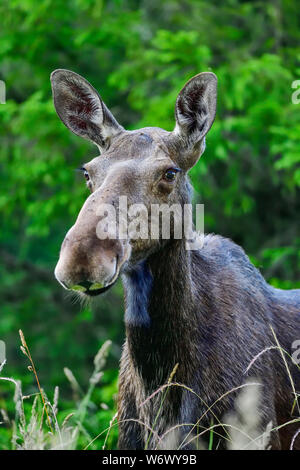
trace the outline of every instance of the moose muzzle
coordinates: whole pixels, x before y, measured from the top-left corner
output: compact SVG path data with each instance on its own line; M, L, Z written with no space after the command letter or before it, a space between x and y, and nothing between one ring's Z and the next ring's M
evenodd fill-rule
M109 229L110 224L109 217L106 221L108 227L107 238L101 240L97 234L97 226L101 219L99 215L99 205L101 205L101 198L97 197L97 191L86 200L82 208L74 225L68 232L62 244L59 260L55 269L55 276L61 285L67 289L82 292L88 295L93 296L100 294L112 286L118 277L122 266L129 258L130 248L127 240L120 240L115 237L111 237Z

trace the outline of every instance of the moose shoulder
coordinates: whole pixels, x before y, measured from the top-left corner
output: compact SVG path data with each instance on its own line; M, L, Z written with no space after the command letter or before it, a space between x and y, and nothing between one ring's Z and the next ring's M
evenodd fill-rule
M65 237L55 271L56 278L64 288L78 291L85 296L96 296L107 290L121 277L124 284L126 339L121 360L118 407L119 429L119 447L123 449L157 448L161 446L193 448L197 431L205 441L209 436L208 429L212 422L217 426L215 444L219 448L226 447L227 432L221 424L228 413L233 410L236 396L248 377L259 383L261 392L258 399L259 427L262 434L271 421L273 430L270 442L272 449L288 449L299 426L296 422L285 424L299 416L299 409L295 404L295 391L300 391L300 374L298 366L290 360L293 342L300 339L300 290L284 291L270 287L242 250L230 240L214 235L206 235L200 249L188 251L185 230L180 238L174 235L183 223L178 211L173 211L170 223L170 237L162 237L162 223L157 236L134 237L132 231L120 237L120 219L117 223L112 209L118 209L124 196L129 207L139 208L142 222L148 222L151 208L156 205L181 208L190 203L191 193L187 173L198 161L205 148L205 137L215 119L217 79L213 73L202 73L189 80L179 94L175 106L176 125L172 133L155 127L127 131L117 122L96 91L84 78L71 71L55 70L51 76L55 107L60 118L71 131L97 145L102 155L83 165L83 171L92 194L85 201L76 221ZM99 236L99 223L103 206L106 210L106 237ZM158 392L172 375L177 384ZM300 449L300 435L294 438L293 447ZM172 435L173 441L162 442L162 436ZM167 433L174 426L177 432Z

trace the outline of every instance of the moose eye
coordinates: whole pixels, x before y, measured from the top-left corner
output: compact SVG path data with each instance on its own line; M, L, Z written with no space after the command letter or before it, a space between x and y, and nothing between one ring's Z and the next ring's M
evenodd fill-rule
M85 169L83 173L84 173L84 176L87 182L91 179L90 178L88 173Z
M83 172L84 177L87 182L91 181L90 180L90 178L87 170L85 169L87 168L81 167L79 168L77 168L77 170Z
M82 172L86 181L87 185L87 186L91 191L92 189L92 183L88 172L85 167L81 167L77 169L77 170Z
M169 182L173 182L175 180L176 176L176 174L181 170L177 168L169 168L165 173L163 179Z

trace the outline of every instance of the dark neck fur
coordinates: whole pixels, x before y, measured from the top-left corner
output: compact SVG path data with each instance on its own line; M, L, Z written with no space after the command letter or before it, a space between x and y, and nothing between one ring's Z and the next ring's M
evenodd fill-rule
M124 280L126 299L126 309L125 318L128 346L132 362L141 375L144 381L151 388L166 382L175 364L179 363L178 373L175 375L178 381L180 376L186 377L187 371L190 367L192 359L190 355L193 350L191 346L196 334L196 321L194 317L192 286L190 278L191 274L191 253L185 249L185 240L172 240L159 251L135 267L131 272L127 273Z

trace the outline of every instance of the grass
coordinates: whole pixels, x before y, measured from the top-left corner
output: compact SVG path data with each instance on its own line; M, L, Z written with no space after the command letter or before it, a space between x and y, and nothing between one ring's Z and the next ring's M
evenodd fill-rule
M279 350L289 378L294 399L292 414L296 410L299 416L280 426L274 427L270 421L265 429L261 431L258 407L261 383L249 381L225 393L209 406L195 391L183 384L174 381L178 364L176 364L166 384L160 387L140 404L141 408L155 398L158 404L157 411L152 426L139 420L129 419L125 421L137 421L145 431L146 441L145 449L151 448L162 449L184 449L186 445L198 449L212 450L220 442L220 438L226 440L226 448L231 450L268 449L271 432L279 429L291 423L299 423L299 427L292 439L290 446L292 450L300 433L300 419L299 396L294 385L286 357L292 360L290 356L280 345L273 329L272 330L276 345L265 349L252 359L245 372L249 371L258 358L271 349ZM10 377L1 376L6 363L0 364L0 380L13 384L15 389L14 400L14 419L10 419L5 409L1 409L2 425L11 431L10 449L95 449L116 448L118 421L114 403L100 403L100 408L106 411L101 420L94 420L99 412L99 407L97 391L101 390L106 360L111 345L111 341L106 341L99 350L94 359L94 368L85 392L70 369L65 368L64 372L73 392L74 401L72 409L59 411L59 388L55 386L52 402L47 396L40 383L35 365L23 332L20 330L21 350L29 362L28 369L33 375L37 385L37 392L29 395L23 395L21 382ZM194 423L177 424L167 429L159 435L157 431L160 427L160 418L166 397L170 387L180 387L200 400L205 411ZM224 417L224 422L220 421L214 412L215 405L228 395L239 392L235 402L235 411ZM204 426L202 421L210 415L210 426ZM92 435L97 428L103 428L97 436ZM208 434L208 445L206 446L203 439Z
M104 374L103 370L111 344L110 340L106 341L99 350L94 359L94 368L86 391L82 390L71 370L67 368L63 369L73 391L74 402L71 409L59 411L59 387L54 387L53 400L49 400L39 381L38 374L23 332L20 330L21 350L29 361L28 370L33 373L37 386L38 392L28 395L23 394L21 382L10 377L0 376L0 380L13 384L15 389L14 398L14 419L10 419L6 410L1 409L2 419L1 428L5 427L10 430L11 437L9 449L43 450L50 449L61 449L65 450L78 449L88 446L93 449L100 448L102 441L91 446L92 438L89 424L96 425L97 420L94 416L102 415L108 420L115 412L114 404L94 403L100 396L94 393L97 385L101 383ZM109 442L113 446L116 442L117 432L116 429ZM0 375L5 366L4 362L0 368ZM107 435L105 442L109 441Z

